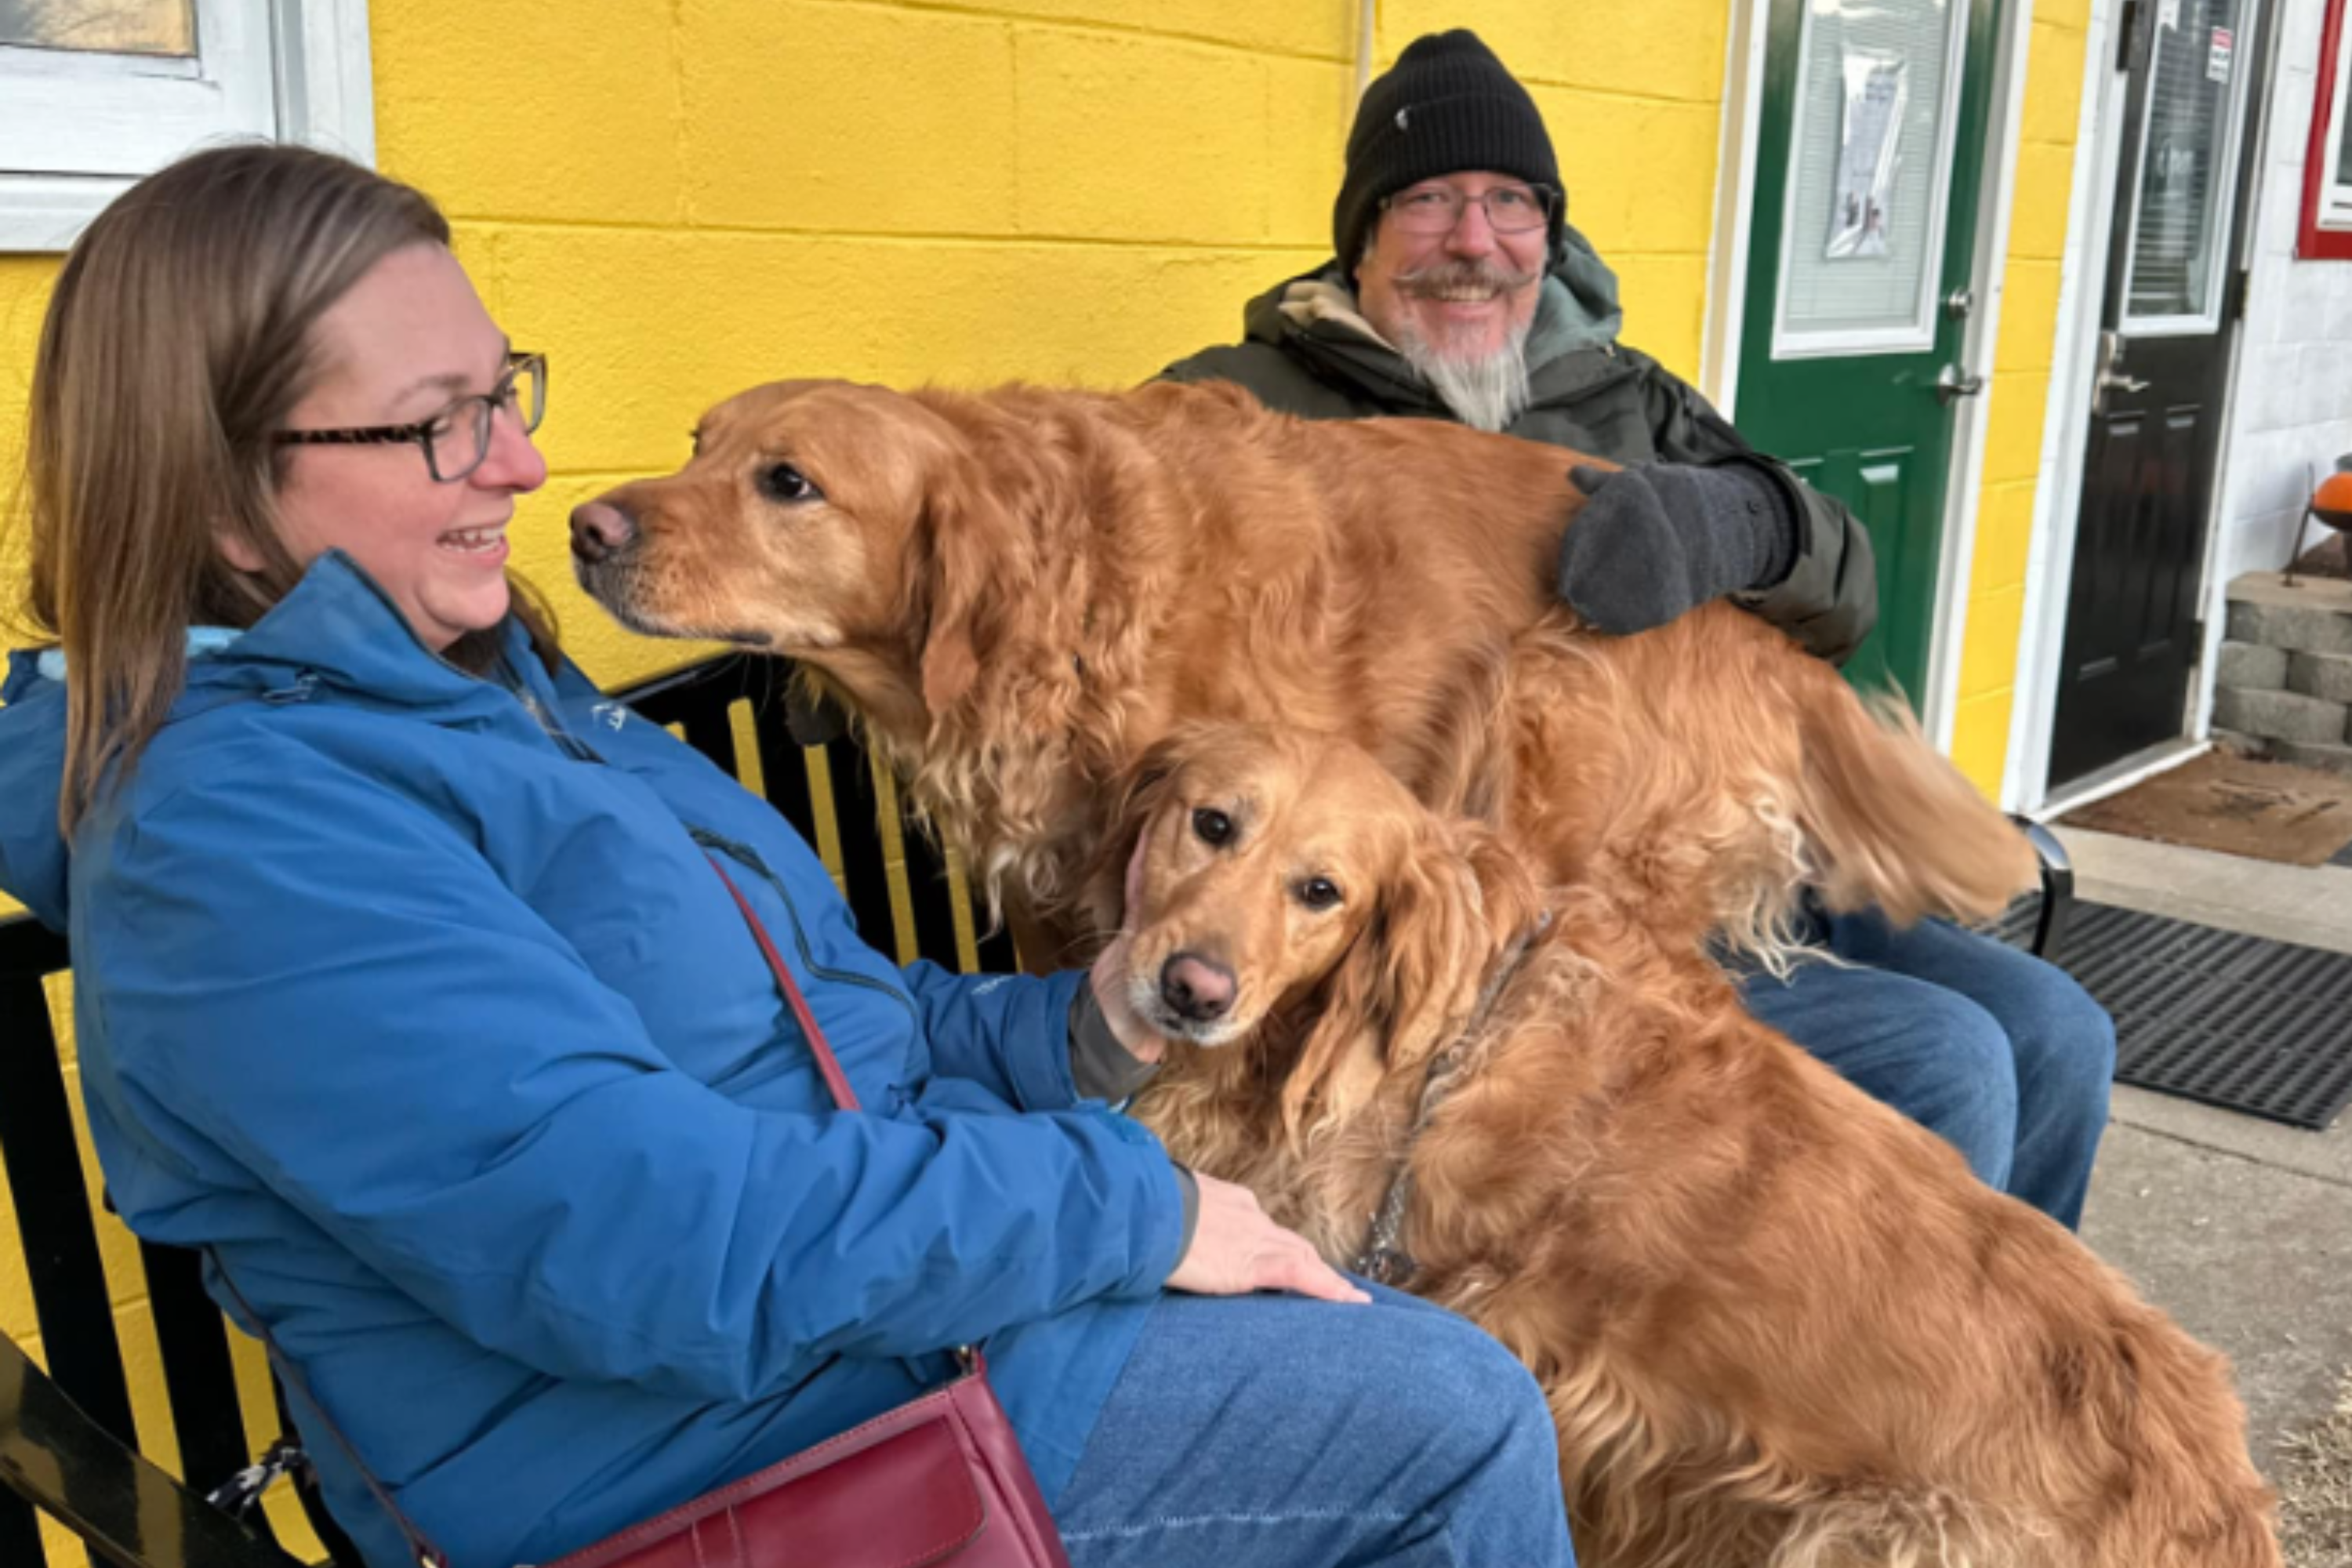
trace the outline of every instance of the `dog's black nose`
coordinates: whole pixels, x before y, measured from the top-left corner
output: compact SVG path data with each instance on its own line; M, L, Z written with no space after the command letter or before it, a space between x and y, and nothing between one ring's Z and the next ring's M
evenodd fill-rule
M627 548L635 540L637 531L635 521L619 507L604 500L592 500L576 507L570 516L572 554L584 563L598 563Z
M1163 1000L1180 1017L1195 1022L1211 1022L1226 1015L1235 997L1236 981L1231 971L1186 951L1172 954L1161 968L1160 990Z

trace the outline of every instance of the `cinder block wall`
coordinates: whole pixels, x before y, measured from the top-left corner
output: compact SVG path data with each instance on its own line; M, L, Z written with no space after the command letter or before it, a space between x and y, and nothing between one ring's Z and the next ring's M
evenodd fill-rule
M1246 298L1324 259L1354 82L1355 5L1175 0L1147 9L1109 0L713 0L588 7L549 1L372 0L371 16L380 166L432 192L456 221L460 254L515 342L551 355L550 485L520 509L517 565L554 595L577 657L607 683L649 673L701 651L625 634L570 586L562 518L574 502L624 478L668 469L687 456L687 432L707 405L753 382L808 374L972 385L1015 378L1123 386L1202 345L1235 337ZM1689 376L1699 361L1728 0L1654 0L1641 6L1387 0L1380 8L1376 66L1425 30L1472 26L1531 84L1559 148L1575 220L1621 272L1632 340ZM57 258L0 257L0 498L13 497L32 353ZM144 1446L169 1462L173 1453L136 1251L110 1220L109 1255ZM34 1329L24 1281L0 1275L0 1326L23 1342ZM21 595L20 558L0 548L0 605ZM17 1254L0 1194L0 1259ZM268 1407L258 1355L242 1369Z

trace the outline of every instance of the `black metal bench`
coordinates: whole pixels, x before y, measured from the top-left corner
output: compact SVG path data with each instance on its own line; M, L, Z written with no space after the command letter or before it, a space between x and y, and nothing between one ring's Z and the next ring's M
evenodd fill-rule
M252 1456L225 1321L204 1290L194 1253L139 1243L184 1485L142 1456L121 1342L43 983L69 966L66 942L25 918L0 923L0 1152L12 1192L47 1373L0 1334L0 1566L33 1568L47 1563L36 1510L58 1520L100 1560L125 1568L299 1568L257 1508L244 1523L208 1505L201 1494L244 1468ZM739 654L716 659L621 693L644 716L678 730L691 744L756 787L813 841L832 847L861 932L880 950L959 967L1010 971L1015 958L1007 937L983 933L965 947L945 864L928 838L899 822L894 834L882 821L889 798L852 742L804 752L782 724L783 663ZM2035 915L2033 951L2048 952L2061 934L2073 879L2054 837L2026 824L2044 858L2044 893ZM307 1494L310 1524L337 1563L357 1563L348 1543ZM260 1426L285 1430L283 1405ZM814 778L823 778L833 809L825 813ZM893 840L903 853L903 870L891 867Z
M186 1487L142 1457L120 1338L44 983L69 967L66 942L25 917L0 922L0 1140L47 1373L13 1341L0 1334L0 1566L35 1568L47 1563L36 1510L58 1520L100 1560L127 1568L295 1568L258 1508L243 1523L207 1505L201 1495L245 1468L253 1458L225 1320L204 1290L194 1253L140 1243L171 1424ZM890 799L851 740L803 752L782 721L783 662L739 654L715 659L620 693L629 703L756 787L808 837L831 850L862 935L886 952L927 957L950 968L1013 969L1010 939L966 924L962 940L945 863L929 838L900 821L893 833L880 819ZM357 1562L322 1512L310 1506L312 1527L338 1562ZM282 1408L257 1426L284 1430Z

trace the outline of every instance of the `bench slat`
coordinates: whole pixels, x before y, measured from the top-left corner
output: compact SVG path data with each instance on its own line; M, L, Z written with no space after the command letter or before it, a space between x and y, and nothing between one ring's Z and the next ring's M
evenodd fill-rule
M194 1489L206 1490L226 1481L249 1462L249 1444L242 1417L226 1321L203 1288L201 1258L191 1250L141 1242L182 1472ZM261 1532L271 1533L265 1517L256 1511Z
M114 1319L75 1137L56 1038L39 974L13 961L0 977L0 1038L9 1045L0 1055L0 1152L16 1204L18 1228L47 1363L58 1384L122 1443L136 1446L136 1434Z

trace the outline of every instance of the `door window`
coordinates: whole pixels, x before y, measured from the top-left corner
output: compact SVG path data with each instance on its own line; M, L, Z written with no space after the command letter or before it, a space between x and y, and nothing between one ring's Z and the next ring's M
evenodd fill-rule
M273 70L271 0L121 0L100 5L82 0L0 0L0 250L62 249L95 212L131 182L204 142L281 133Z
M0 45L62 50L184 57L194 53L194 0L123 0L98 6L61 0L0 0Z
M2127 333L2140 336L2210 332L2219 322L2232 214L2237 129L2248 68L2241 57L2242 0L2157 0L2133 214L2122 324Z
M1935 343L1937 289L1947 223L1953 125L1959 105L1968 6L1947 0L1808 0L1804 6L1772 346L1773 358L1927 351Z

